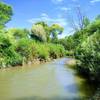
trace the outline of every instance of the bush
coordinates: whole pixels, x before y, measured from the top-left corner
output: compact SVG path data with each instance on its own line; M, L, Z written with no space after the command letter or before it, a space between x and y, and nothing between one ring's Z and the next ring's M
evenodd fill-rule
M0 60L0 66L2 67L13 66L18 65L22 65L22 58L17 52L16 54L15 50L11 47L4 49Z
M76 58L79 59L81 62L79 66L78 64L78 67L79 71L84 73L89 76L90 79L93 80L99 80L100 82L100 77L99 79L100 73L100 61L99 63L100 59L100 34L99 31L96 32L92 35L86 39L87 40L83 42L80 48L79 46L76 51L77 51L76 55L77 53Z
M74 55L74 51L66 51L66 56L73 56Z
M61 57L65 55L65 50L63 46L58 44L48 44L49 50L49 54L50 58L57 59L55 58Z
M37 48L36 49L38 57L40 60L47 60L49 57L48 46L47 48L45 44L37 44Z

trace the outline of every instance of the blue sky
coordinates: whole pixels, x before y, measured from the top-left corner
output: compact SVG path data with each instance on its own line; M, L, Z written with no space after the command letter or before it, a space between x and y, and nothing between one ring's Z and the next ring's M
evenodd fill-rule
M90 20L92 20L94 19L96 15L100 14L100 0L0 0L6 3L11 5L13 9L13 14L12 19L7 25L8 28L14 28L12 27L23 28L31 28L33 23L38 22L36 21L41 21L41 20L45 21L50 25L54 23L57 23L61 25L65 28L64 32L62 36L63 38L66 34L67 35L71 34L71 30L72 30L71 26L69 24L68 16L72 15L74 19L75 18L76 23L77 21L75 11L75 5L79 5L81 8L82 13L90 18Z

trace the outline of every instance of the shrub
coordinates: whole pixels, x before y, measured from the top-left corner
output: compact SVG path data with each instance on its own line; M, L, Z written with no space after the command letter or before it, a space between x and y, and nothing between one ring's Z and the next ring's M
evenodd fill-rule
M44 60L42 59L47 60L49 56L48 47L47 48L45 44L39 44L41 43L37 44L37 49L36 47L38 57L40 60Z
M66 49L66 56L74 56L74 51L67 51Z
M50 57L55 59L59 57L61 57L65 55L65 50L63 46L58 44L48 44L49 50L49 55Z
M95 80L100 80L99 78L100 74L100 61L99 63L100 59L100 34L99 31L96 32L92 35L86 39L87 40L82 43L81 47L76 50L77 51L77 55L76 58L78 58L81 62L78 68L80 72L82 72L89 76L90 79Z
M16 52L22 56L22 57L26 59L26 63L27 61L28 60L33 60L31 59L35 58L36 54L36 43L33 42L35 41L31 41L33 40L22 38L24 39L19 40L17 43L16 48Z

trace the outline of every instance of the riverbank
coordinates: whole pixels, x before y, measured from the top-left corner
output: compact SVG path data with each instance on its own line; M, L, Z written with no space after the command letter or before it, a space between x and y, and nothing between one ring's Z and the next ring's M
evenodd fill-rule
M45 60L46 59L40 59L36 58L38 59L34 59L30 61L25 62L27 61L23 61L22 64L20 64L13 66L9 65L7 66L3 65L3 67L0 67L0 69L3 69L15 67L19 67L20 66L21 67L26 66L37 65L44 64L51 61L56 60L54 59L49 58Z
M0 62L0 68L1 68L12 67L10 66L14 67L26 64L37 63L39 63L54 59L58 59L57 58L65 56L65 50L63 46L58 44L48 43L42 43L38 42L28 39L22 39L16 42L18 42L15 47L15 44L14 44L7 48L3 49L2 50L3 53L1 53L2 57L1 55Z

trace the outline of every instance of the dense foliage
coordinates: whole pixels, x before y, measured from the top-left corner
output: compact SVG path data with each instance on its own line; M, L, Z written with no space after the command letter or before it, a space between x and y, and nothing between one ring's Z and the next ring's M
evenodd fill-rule
M83 24L85 24L83 29L78 29L74 31L76 32L72 35L65 37L65 39L62 39L58 42L63 45L67 51L67 53L65 54L73 56L80 61L78 62L77 67L78 71L87 77L91 80L100 81L100 77L99 79L100 73L100 18L98 15L94 21L90 23L88 19L85 19L85 23Z
M64 55L76 57L74 58L78 59L77 65L76 67L79 72L87 77L91 80L94 81L99 81L100 83L100 77L99 79L100 73L100 15L97 16L93 22L89 22L91 21L86 17L83 18L80 28L75 28L75 31L73 35L67 36L63 39L58 39L58 35L62 33L64 29L60 25L56 24L54 24L50 26L48 25L44 22L38 22L33 25L31 30L25 29L19 29L15 28L11 29L4 29L5 26L7 22L11 20L12 12L12 7L1 2L0 3L0 68L5 67L20 65L24 64L22 63L27 63L30 61L34 63L34 59L38 59L40 61L46 61L50 59L55 59L59 57L63 57Z
M12 13L12 9L11 6L5 4L1 2L0 3L0 29L3 28L4 28L5 24L10 20L11 20Z
M14 28L6 30L7 29L0 29L0 68L3 67L7 67L11 66L22 65L24 63L28 63L30 61L34 63L34 59L37 59L41 61L45 61L51 59L55 59L59 57L61 57L65 55L65 50L63 46L59 44L55 44L50 40L53 40L55 37L58 41L57 35L63 31L63 29L60 25L56 24L49 26L44 22L36 22L32 27L31 31L30 31L26 29L20 29ZM12 8L9 6L5 4L0 2L0 28L3 28L7 22L11 19L12 12ZM51 37L51 34L53 34L53 37Z
M80 46L77 46L75 51L76 55L75 55L77 59L81 60L80 61L80 64L78 66L79 71L83 72L84 74L88 75L91 80L96 80L100 81L100 77L99 79L100 73L100 61L99 63L100 59L100 20L97 20L91 23L91 24L87 26L87 28L83 30L84 34L82 39L83 41L78 45Z
M36 24L35 22L35 26L34 24L31 30L32 32L31 37L35 39L36 40L42 41L43 42L47 42L45 41L50 42L55 42L53 43L57 42L58 38L58 35L62 34L63 30L64 30L62 26L61 28L61 26L57 24L52 24L54 25L49 26L44 22L37 22Z
M58 44L48 43L42 43L37 41L37 42L33 39L28 38L28 36L22 37L19 39L20 38L15 38L15 35L14 35L8 31L9 32L4 33L6 32L0 33L0 67L6 67L18 65L22 65L24 60L24 63L28 63L28 61L31 61L35 59L39 59L41 61L45 61L49 59L53 59L64 56L65 50L63 46ZM23 32L21 31L20 31L21 33Z

